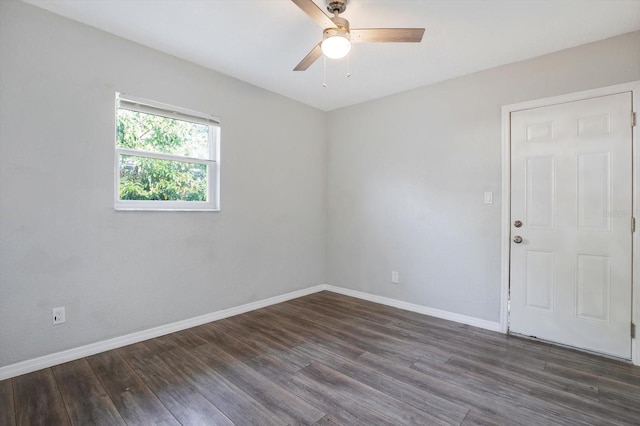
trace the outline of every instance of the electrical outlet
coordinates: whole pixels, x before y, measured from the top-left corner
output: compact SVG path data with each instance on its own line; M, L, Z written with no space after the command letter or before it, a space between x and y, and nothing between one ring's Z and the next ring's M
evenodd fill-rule
M392 271L391 274L391 282L395 284L398 284L399 282L399 272L395 271Z
M52 309L52 321L53 325L56 325L64 323L66 321L65 308L66 307L58 307Z

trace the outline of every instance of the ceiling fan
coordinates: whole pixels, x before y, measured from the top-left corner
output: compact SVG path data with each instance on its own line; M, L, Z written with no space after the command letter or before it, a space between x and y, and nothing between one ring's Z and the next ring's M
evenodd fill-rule
M338 16L344 12L349 0L327 0L327 10L332 13L333 17L329 16L311 0L291 0L303 11L323 28L323 40L312 49L293 70L296 71L303 71L307 69L323 54L328 57L334 59L342 58L348 54L352 43L379 42L421 42L425 29L421 28L375 28L351 29L347 20Z

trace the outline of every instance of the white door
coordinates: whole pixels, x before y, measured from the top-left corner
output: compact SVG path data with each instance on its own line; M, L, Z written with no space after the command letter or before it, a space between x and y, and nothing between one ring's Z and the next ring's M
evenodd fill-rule
M622 93L515 112L511 113L511 239L510 298L510 331L568 345L628 359L631 355L632 258L632 134L631 121L632 101L631 92Z

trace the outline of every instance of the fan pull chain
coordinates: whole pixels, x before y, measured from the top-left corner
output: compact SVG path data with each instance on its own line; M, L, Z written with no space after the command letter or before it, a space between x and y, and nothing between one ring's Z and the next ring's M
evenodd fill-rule
M323 80L322 87L326 88L328 86L326 82L326 56L323 55Z
M346 72L346 76L348 79L351 75L350 68L350 55L347 55L346 60L346 68L347 68Z

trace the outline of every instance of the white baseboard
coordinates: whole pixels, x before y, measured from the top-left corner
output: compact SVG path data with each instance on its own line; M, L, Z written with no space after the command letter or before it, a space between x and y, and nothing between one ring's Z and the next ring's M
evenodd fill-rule
M319 285L313 287L230 308L161 326L90 344L24 361L0 367L0 380L3 380L85 357L168 334L251 311L321 291L326 290L326 285Z
M330 285L326 285L326 290L337 293L389 306L434 317L452 321L497 332L501 332L500 323L476 318L429 307L424 306L376 295Z
M357 291L325 284L319 285L227 309L164 325L91 344L0 367L0 381L81 358L143 341L218 320L255 310L325 290L393 307L494 331L500 331L499 323L466 316L441 310Z

